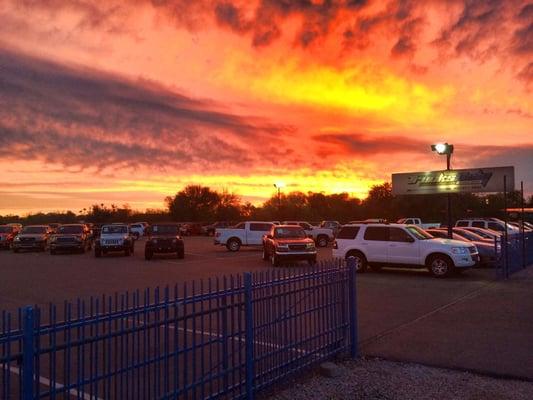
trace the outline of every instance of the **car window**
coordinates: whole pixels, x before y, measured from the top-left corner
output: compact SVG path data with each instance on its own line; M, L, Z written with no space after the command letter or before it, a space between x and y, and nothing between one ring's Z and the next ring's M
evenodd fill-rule
M245 225L247 224L244 223L241 223L237 224L237 225L232 228L234 229L245 229Z
M165 234L176 235L178 234L179 230L178 226L174 225L153 225L152 228L152 232L155 234Z
M259 231L266 232L270 230L272 226L272 224L255 223L251 223L253 224L250 224L250 231Z
M299 224L303 229L308 230L312 230L312 226L309 224L305 222L303 222Z
M485 226L485 225L484 221L473 221L471 226L475 227L484 228Z
M468 221L458 221L456 225L456 226L463 227L467 227L468 225Z
M337 239L355 239L360 229L360 227L356 226L347 226L342 228L337 236Z
M365 230L364 238L365 240L376 241L387 241L389 236L389 231L387 227L367 227L366 232Z
M302 239L306 238L306 234L302 227L279 227L274 229L274 237L277 238L289 238Z
M102 229L102 233L105 234L109 234L126 233L128 232L128 228L126 226L118 225L107 225L109 226L104 226Z
M81 234L84 230L85 229L81 226L60 226L57 230L59 234Z
M412 241L412 237L408 234L402 229L400 228L393 227L389 228L389 241L398 242L408 242Z
M48 232L47 228L46 227L34 226L23 227L22 232L24 234L44 234Z
M499 224L493 222L489 222L488 224L488 228L495 231L504 231L505 229L504 227Z
M443 231L436 230L432 230L428 232L433 236L437 238L447 238L447 232Z

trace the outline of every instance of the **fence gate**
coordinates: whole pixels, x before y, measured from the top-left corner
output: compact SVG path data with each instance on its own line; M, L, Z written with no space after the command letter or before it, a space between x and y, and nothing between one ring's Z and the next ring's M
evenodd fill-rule
M45 310L38 307L27 307L14 314L2 311L0 325L0 399L81 399L85 400L114 399L165 399L252 398L256 391L269 386L289 375L348 349L355 358L357 352L357 326L355 298L355 267L331 261L313 268L281 269L213 279L162 289L139 291L50 306Z

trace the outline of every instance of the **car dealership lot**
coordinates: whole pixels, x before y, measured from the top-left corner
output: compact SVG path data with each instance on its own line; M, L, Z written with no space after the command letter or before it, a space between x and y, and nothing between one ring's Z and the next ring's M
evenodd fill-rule
M493 282L494 270L476 269L442 280L432 278L426 270L406 270L400 269L358 274L359 338L363 353L453 367L462 367L503 374L533 378L533 365L528 371L526 358L527 352L523 351L524 341L533 331L533 322L526 317L533 314L533 305L530 297L521 298L530 292L533 278L529 276L519 281L518 287L514 282ZM128 257L118 254L95 258L93 251L83 254L52 254L33 252L15 254L9 251L0 251L0 310L15 310L19 307L30 304L46 305L49 301L61 305L63 301L167 285L218 276L270 269L270 264L262 260L260 248L244 248L234 254L223 247L213 245L213 239L206 237L186 237L185 242L185 260L163 255L147 262L144 258L144 238L136 242L134 255ZM319 248L318 260L331 259L331 248ZM499 361L493 362L493 348L500 348ZM507 312L510 304L505 298L512 298L513 313ZM427 350L435 344L435 352ZM301 268L308 268L306 263L301 263ZM476 323L471 323L474 314Z

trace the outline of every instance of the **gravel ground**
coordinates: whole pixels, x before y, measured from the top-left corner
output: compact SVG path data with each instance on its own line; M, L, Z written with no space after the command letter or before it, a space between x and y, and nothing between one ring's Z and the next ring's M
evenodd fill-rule
M349 361L338 363L339 375L334 378L325 377L317 373L312 374L304 379L291 382L290 386L268 397L268 400L358 399L407 399L411 400L424 399L441 399L452 400L456 399L479 400L529 400L533 399L533 383L513 380L492 378L471 373L430 367L414 364L394 362L376 359L366 359L362 358L356 362Z

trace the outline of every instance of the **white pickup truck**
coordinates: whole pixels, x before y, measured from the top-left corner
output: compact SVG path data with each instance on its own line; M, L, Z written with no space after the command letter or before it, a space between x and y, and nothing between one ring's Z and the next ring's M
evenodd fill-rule
M242 222L231 228L220 229L216 229L214 239L214 244L225 246L230 251L235 252L239 250L241 246L262 246L263 242L263 235L267 234L271 229L274 223L259 221L249 221L247 222Z
M410 217L408 218L403 218L398 220L397 222L398 224L413 225L417 226L423 229L439 228L440 227L440 223L422 223L421 218Z
M313 226L307 222L303 221L283 221L283 225L298 225L302 227L305 231L307 235L313 239L318 247L327 247L328 243L333 241L334 237L333 230L329 228L322 228Z

